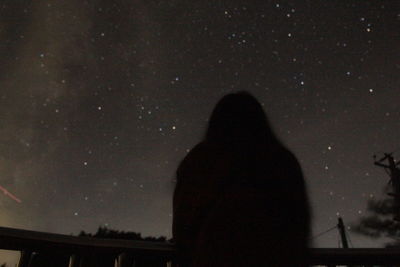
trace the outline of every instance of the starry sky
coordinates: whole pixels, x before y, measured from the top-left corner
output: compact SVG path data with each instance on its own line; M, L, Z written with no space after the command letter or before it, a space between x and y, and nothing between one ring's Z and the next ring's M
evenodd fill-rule
M100 224L115 229L140 232L144 235L171 237L172 198L176 168L185 155L203 136L208 118L216 102L225 94L240 90L247 90L256 96L263 105L277 135L297 156L303 168L313 209L313 235L335 226L339 214L349 226L366 212L367 199L382 199L388 179L383 170L373 165L372 155L399 150L400 117L400 3L396 1L323 0L307 1L284 0L264 1L165 1L115 0L24 1L2 0L0 7L0 185L22 202L0 192L0 225L11 227L68 234L81 231L94 232ZM334 231L313 240L316 247L338 247L338 233ZM381 246L382 242L355 235L350 232L354 247Z

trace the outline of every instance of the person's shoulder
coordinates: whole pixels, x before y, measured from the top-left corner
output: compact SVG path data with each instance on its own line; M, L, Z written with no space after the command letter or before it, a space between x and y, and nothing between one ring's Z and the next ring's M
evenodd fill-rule
M200 142L191 149L183 159L179 165L177 172L180 173L184 170L189 168L190 169L194 167L192 165L196 164L202 159L200 158L204 158L206 154L208 149L208 145L204 142Z
M220 145L212 143L213 142L202 141L193 147L188 153L184 159L184 161L192 158L205 157L203 156L207 157L211 154L212 154L222 149L220 146Z
M190 149L185 157L184 156L183 162L190 160L193 158L196 158L203 154L208 150L208 146L207 143L203 142L200 142L191 149Z
M277 153L279 156L278 158L280 162L284 162L286 166L287 163L288 164L300 166L298 159L294 153L284 146L283 145L278 147L277 149Z

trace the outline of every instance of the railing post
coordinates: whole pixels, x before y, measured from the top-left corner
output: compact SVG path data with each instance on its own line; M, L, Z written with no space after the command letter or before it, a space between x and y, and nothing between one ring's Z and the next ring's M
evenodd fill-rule
M119 254L117 258L118 265L116 266L121 267L132 267L134 263L134 259L133 255L129 254L125 252L120 254Z
M81 256L78 254L74 254L70 256L70 258L69 267L80 267L81 260Z
M167 262L167 267L177 267L178 265L175 261L171 260L172 261Z
M34 252L30 251L21 251L20 254L21 254L19 262L18 267L29 267L30 265L32 254Z

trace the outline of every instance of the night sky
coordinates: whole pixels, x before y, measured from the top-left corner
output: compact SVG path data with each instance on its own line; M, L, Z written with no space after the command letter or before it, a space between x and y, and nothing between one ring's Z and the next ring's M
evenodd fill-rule
M0 192L0 225L11 227L69 234L81 231L94 232L100 224L114 229L136 231L146 235L171 237L172 198L176 168L185 155L203 136L208 118L216 102L225 94L240 90L247 90L256 96L263 105L277 135L297 156L303 168L313 209L313 235L335 226L339 214L349 226L365 213L367 200L383 198L388 178L382 169L373 165L372 154L400 150L400 4L397 0L379 1L342 0L332 1L178 1L101 0L93 1L25 1L3 0L0 4L0 185L22 202ZM338 247L338 232L331 232L314 240L314 247ZM383 244L349 232L355 247L378 246Z

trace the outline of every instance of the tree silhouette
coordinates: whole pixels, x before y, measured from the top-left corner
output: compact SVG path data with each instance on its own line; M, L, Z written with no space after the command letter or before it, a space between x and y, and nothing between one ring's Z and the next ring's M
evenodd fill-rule
M371 237L376 238L386 237L392 239L393 241L386 244L386 247L400 247L400 169L398 166L400 162L395 160L393 153L384 153L383 157L379 159L374 154L374 164L379 167L383 168L390 178L388 185L391 185L391 192L388 192L386 197L382 200L369 200L367 208L370 214L367 216L361 218L354 228L355 232Z
M396 207L394 198L389 196L381 200L376 200L372 199L368 201L367 210L369 213L369 215L362 217L357 223L353 225L353 231L360 234L371 237L375 239L385 237L394 240L384 245L387 247L400 247L400 222L396 218L398 212Z
M132 232L128 232L115 230L100 226L95 234L87 233L85 231L81 231L78 236L83 237L105 238L110 239L116 239L137 240L148 241L159 242L165 242L167 241L166 237L160 236L162 237L142 237L140 233Z

